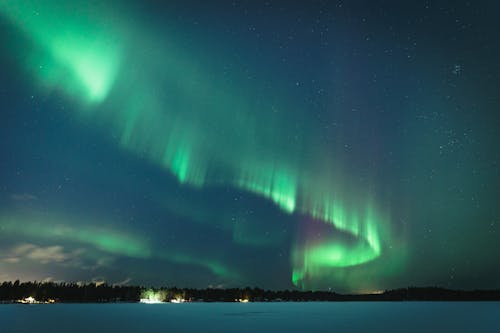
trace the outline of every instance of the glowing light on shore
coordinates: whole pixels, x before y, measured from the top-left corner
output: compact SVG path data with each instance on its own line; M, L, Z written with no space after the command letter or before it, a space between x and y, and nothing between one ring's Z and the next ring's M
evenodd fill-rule
M18 303L25 304L51 304L55 303L55 300L53 299L49 299L45 301L40 301L31 296L15 301Z
M171 299L170 302L173 303L183 303L187 301L183 298L173 298L175 299Z
M163 303L165 302L158 300L154 299L150 299L146 298L144 299L140 299L140 303L149 304L156 304Z
M31 296L28 297L18 301L19 303L28 304L35 304L39 302L33 297Z
M166 297L166 293L165 291L161 291L147 290L142 293L139 302L145 304L157 304L164 303Z

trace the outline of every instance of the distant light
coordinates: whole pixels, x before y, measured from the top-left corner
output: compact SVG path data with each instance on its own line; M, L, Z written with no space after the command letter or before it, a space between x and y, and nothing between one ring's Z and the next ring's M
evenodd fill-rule
M155 304L164 303L164 302L158 299L150 298L142 298L141 300L140 298L140 303L149 304Z
M182 298L173 298L175 299L171 299L170 302L173 303L184 303L186 300Z
M241 303L247 303L250 301L247 299L238 299L237 301Z
M22 299L21 299L17 301L18 303L27 304L34 304L41 303L37 301L34 297L30 296L29 297Z
M148 290L143 292L139 301L140 303L149 304L155 304L164 303L165 297L165 292L161 291L155 291L151 289Z
M372 290L366 293L370 294L382 294L386 291L382 290Z

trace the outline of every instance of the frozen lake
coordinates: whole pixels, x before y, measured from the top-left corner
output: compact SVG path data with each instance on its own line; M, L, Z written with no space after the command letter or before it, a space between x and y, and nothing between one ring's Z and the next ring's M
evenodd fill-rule
M146 332L150 331L165 332L299 332L441 332L500 332L500 302L359 302L331 303L211 303L159 304L78 304L33 305L11 304L0 305L0 333L33 332L53 333L108 332Z

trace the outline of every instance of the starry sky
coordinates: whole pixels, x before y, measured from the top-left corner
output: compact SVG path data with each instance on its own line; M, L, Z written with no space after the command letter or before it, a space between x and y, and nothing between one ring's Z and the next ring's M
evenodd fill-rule
M452 288L500 288L500 154L498 134L500 129L500 44L498 38L500 5L495 1L168 1L86 1L28 0L0 2L0 280L81 281L190 287L234 287L255 286L274 289L331 290L343 292L368 292L401 287L435 285Z

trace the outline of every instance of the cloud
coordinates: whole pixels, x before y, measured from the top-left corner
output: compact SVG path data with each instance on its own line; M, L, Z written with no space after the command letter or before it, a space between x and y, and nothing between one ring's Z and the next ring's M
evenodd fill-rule
M223 284L216 284L218 285L209 284L208 287L210 289L224 289L225 287L225 285Z
M20 259L16 257L8 257L2 260L5 262L10 263L16 263L20 261Z
M61 283L65 282L65 280L57 279L53 278L55 277L49 276L47 277L43 278L39 281L41 282L44 283L50 283L48 282L57 283Z
M94 277L92 278L92 282L95 283L96 286L98 286L102 285L106 283L106 279L104 277L98 276L99 277Z
M96 264L92 267L95 269L101 267L107 267L111 265L114 261L114 259L115 258L107 256L109 257L102 257L98 259L97 258Z
M33 244L22 244L14 248L12 252L16 255L44 263L55 262L62 262L70 258L69 254L64 252L64 248L58 245L54 246L40 247Z
M48 246L44 247L29 243L24 243L15 246L9 251L7 253L1 261L8 263L17 263L24 260L32 260L43 264L54 263L63 263L77 258L83 251L79 250L69 252L65 251L63 247L58 245Z
M38 199L38 197L32 194L27 193L17 194L15 193L10 195L11 199L17 201L33 201Z
M129 277L127 277L127 278L121 281L116 282L112 285L117 286L123 286L128 284L132 279Z

